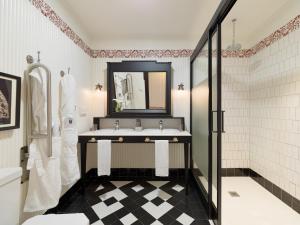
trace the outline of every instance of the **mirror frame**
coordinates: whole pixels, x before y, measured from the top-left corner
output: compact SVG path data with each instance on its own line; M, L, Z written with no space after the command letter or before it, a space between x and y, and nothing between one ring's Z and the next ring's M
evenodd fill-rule
M107 117L171 117L171 62L144 61L123 61L121 62L107 62ZM128 109L121 112L114 112L113 107L112 101L114 94L115 90L114 79L114 72L166 72L166 109Z

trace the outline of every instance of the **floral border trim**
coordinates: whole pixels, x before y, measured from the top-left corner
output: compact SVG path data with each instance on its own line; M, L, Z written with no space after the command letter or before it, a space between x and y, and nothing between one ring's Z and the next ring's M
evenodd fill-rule
M71 40L87 54L93 58L153 58L172 57L176 58L183 57L190 57L193 51L193 50L189 49L171 50L116 50L92 50L71 28L44 0L32 0L32 5L36 8L56 26Z
M66 24L60 16L43 0L32 0L32 4L46 17L62 31L71 40L87 54L92 57L92 50L76 33L72 30L68 24Z
M278 29L274 32L255 45L249 49L247 49L236 51L223 50L221 55L225 58L232 57L245 58L250 57L256 54L260 51L268 47L277 41L283 38L292 32L300 28L300 15L299 15L294 18L294 19L290 20L287 24Z
M94 58L158 58L167 57L165 58L172 57L176 58L183 57L190 57L193 51L194 50L188 49L182 49L180 50L94 50L92 54L93 59Z
M161 57L171 58L190 57L194 51L192 49L166 50L93 50L86 44L54 10L43 0L32 0L32 4L46 17L54 24L79 47L88 55L93 58L163 58ZM251 48L235 51L226 50L222 50L222 57L227 58L246 58L250 57L254 55L263 49L268 47L277 41L288 35L290 33L300 28L300 15L296 16L296 17L261 41Z

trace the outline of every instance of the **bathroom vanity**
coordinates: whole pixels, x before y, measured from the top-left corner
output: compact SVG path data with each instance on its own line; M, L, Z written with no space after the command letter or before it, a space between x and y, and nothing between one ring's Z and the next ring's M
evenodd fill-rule
M184 144L184 157L186 194L187 190L189 173L189 168L191 168L191 150L190 152L191 135L189 132L184 130L184 118L178 117L174 118L140 118L138 119L143 126L143 130L135 129L136 119L130 118L94 118L94 124L96 124L98 129L94 131L90 131L79 134L79 141L81 149L81 176L84 184L86 169L87 143L96 143L97 140L106 139L112 140L112 143L136 143L153 144L155 140L167 140L171 143L180 144ZM116 121L118 123L118 127L116 130ZM163 127L159 127L162 123Z
M192 165L191 160L191 153L190 149L191 135L186 129L183 117L172 117L171 112L171 63L167 62L145 61L124 61L120 62L107 62L107 73L107 117L99 118L94 118L93 124L96 130L83 133L79 135L79 141L81 148L81 174L84 185L86 169L87 143L95 143L99 140L110 140L114 143L139 143L150 144L155 142L155 140L168 140L169 143L183 144L184 157L186 194L187 192L189 169Z

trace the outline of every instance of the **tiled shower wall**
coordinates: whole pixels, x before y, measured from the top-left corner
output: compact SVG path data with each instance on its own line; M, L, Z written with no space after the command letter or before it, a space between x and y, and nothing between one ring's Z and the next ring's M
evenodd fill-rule
M225 128L226 132L223 136L223 153L222 168L250 168L277 185L295 197L300 199L300 30L298 29L290 33L286 36L270 45L249 58L223 58L223 79L222 83L223 107L225 111Z
M225 118L224 122L226 132L222 136L222 164L223 168L249 168L249 75L249 59L245 58L224 58L222 61L222 107L225 112Z
M300 199L300 30L298 29L250 58L250 103L250 167L257 172L292 195Z

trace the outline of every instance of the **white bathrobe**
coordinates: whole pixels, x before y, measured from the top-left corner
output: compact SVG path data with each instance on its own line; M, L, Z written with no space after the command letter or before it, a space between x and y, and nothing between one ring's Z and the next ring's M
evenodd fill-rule
M29 147L29 158L27 167L30 171L30 175L28 187L28 191L25 202L24 212L33 212L42 210L46 210L54 207L58 204L61 193L61 187L60 164L59 155L61 147L61 137L53 137L52 140L52 149L53 153L51 158L48 155L48 144L47 139L34 139Z
M58 203L60 197L61 191L60 161L61 140L60 136L52 139L52 157L49 157L49 151L47 138L35 139L29 144L29 157L27 167L30 171L30 174L28 187L28 191L25 202L24 211L29 212L44 210L55 207ZM30 75L32 98L32 110L33 134L47 134L47 129L46 98L45 77L41 75L41 71L39 69L35 69Z
M72 184L80 178L80 174L78 161L77 150L77 145L78 139L76 117L76 83L72 75L67 74L60 80L60 114L62 133L62 141L61 164L61 170L62 184L67 185Z

